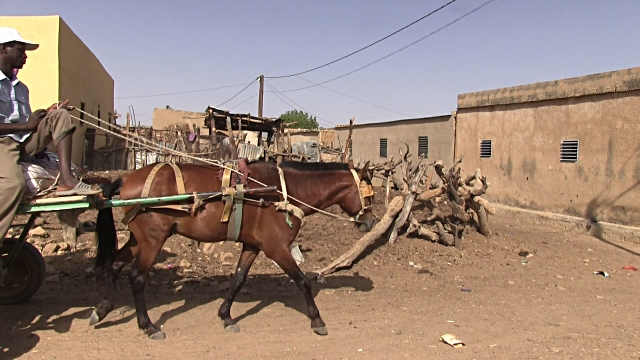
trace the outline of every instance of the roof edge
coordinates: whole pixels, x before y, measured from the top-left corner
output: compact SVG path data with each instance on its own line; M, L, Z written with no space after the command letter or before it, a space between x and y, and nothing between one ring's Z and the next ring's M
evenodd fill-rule
M632 91L640 89L640 67L632 68L577 77L505 88L461 94L458 95L457 104L459 109L540 101L569 98L591 95Z

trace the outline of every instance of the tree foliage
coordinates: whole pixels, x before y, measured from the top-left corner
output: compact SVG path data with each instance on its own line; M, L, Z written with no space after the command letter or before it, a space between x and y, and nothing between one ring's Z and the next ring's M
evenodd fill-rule
M292 127L304 129L316 129L320 127L316 119L316 117L309 114L300 110L289 110L279 117L286 123L296 123Z

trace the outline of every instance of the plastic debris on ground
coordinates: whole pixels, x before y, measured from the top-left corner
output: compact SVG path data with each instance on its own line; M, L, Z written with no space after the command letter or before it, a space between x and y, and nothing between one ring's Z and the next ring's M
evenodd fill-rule
M445 334L440 337L440 340L447 344L453 346L451 347L457 348L466 346L466 344L460 340L456 338L456 336L452 334Z

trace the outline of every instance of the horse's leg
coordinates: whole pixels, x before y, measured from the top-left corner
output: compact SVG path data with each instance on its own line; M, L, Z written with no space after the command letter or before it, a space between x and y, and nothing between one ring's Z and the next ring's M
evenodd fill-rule
M311 320L311 326L315 333L319 335L325 335L329 334L321 317L312 295L311 288L311 283L300 269L294 259L288 247L286 246L282 246L275 249L263 249L266 256L277 263L281 268L295 283L303 293L305 297L308 318Z
M133 264L129 277L133 293L139 328L145 331L150 339L165 339L166 335L155 325L151 321L148 314L146 303L144 295L144 291L148 274L165 241L170 235L170 230L165 230L161 228L160 224L149 224L150 220L147 224L134 227L130 226L132 233L138 234L134 237L138 240L138 252Z
M232 304L237 294L243 286L250 268L259 253L259 249L248 245L244 244L234 275L231 281L231 287L225 299L219 309L218 314L223 321L226 330L232 332L239 332L240 330L238 326L231 316L230 311Z
M132 261L137 252L137 242L132 232L129 241L120 249L116 253L113 260L112 269L102 276L96 276L96 290L100 298L100 302L97 308L92 313L90 319L90 325L95 325L101 321L113 310L114 304L113 300L115 284L118 276L121 270L124 266Z

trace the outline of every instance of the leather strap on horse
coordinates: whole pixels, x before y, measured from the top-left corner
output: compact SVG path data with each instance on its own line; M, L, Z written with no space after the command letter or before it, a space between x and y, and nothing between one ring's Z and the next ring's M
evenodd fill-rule
M221 190L223 194L224 207L220 222L228 222L231 212L233 208L233 201L235 194L234 188L229 187L231 178L232 168L225 168L224 171L222 181Z
M277 210L286 212L286 221L289 227L292 228L294 224L290 221L289 214L292 213L302 221L302 225L304 225L304 212L299 208L293 205L288 202L287 190L283 168L277 167L281 185L283 197L284 202L275 203L276 209Z
M141 198L147 198L149 195L152 183L158 171L165 165L170 165L173 169L176 179L176 184L178 192L178 195L185 194L186 192L184 184L184 179L181 171L175 163L170 163L165 162L156 164L147 177L141 193ZM146 207L161 208L169 208L182 211L189 211L189 207L184 205L175 205L167 204L169 205L151 206L147 206L137 205L127 212L123 218L121 223L127 224L143 209ZM192 217L195 215L195 209L191 209L190 213Z
M230 189L235 191L235 198L233 201L233 211L235 216L230 220L228 225L227 232L227 238L228 240L236 242L239 238L243 215L244 195L244 184L236 184L235 190L232 188Z
M367 184L363 186L360 184L362 183L357 173L354 169L350 169L355 181L357 186L361 204L361 208L360 212L356 215L355 220L357 221L358 219L364 212L368 208L366 205L365 198L368 197L374 196L374 192L372 186Z

